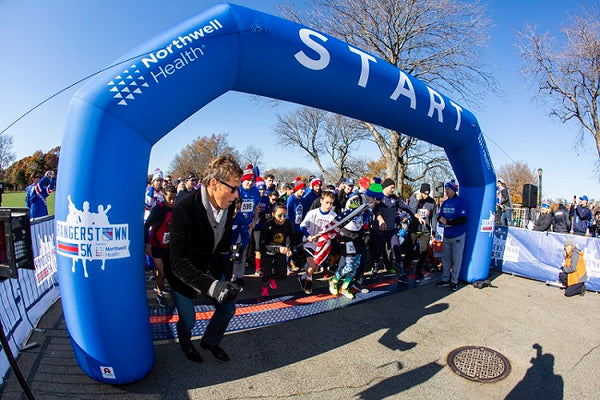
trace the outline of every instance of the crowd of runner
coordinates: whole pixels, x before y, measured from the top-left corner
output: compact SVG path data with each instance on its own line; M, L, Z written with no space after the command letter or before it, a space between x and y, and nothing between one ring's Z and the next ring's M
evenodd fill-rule
M466 203L458 194L458 186L453 180L444 184L445 194L442 204L431 198L431 186L425 182L406 200L400 197L393 179L372 177L350 177L333 184L324 185L322 180L314 176L304 179L298 177L292 182L279 182L272 174L258 175L258 168L247 164L238 186L228 188L238 193L232 231L231 256L232 282L244 287L244 275L261 276L263 284L259 295L268 296L276 293L278 280L296 275L301 289L307 294L312 294L313 275L329 278L329 292L352 298L357 291L367 292L365 278L374 279L382 273L395 275L400 283L407 283L407 272L419 282L432 269L436 271L445 266L439 286L449 286L451 290L457 290L467 216ZM199 179L193 174L174 180L156 168L146 189L145 206L145 246L148 266L155 271L157 299L160 306L167 307L164 265L168 263L169 226L171 209L183 198L199 189ZM528 227L533 230L596 236L600 235L600 208L593 211L589 208L587 195L573 199L573 204L543 202L538 217ZM503 179L498 179L497 225L512 225L512 203ZM439 222L446 230L444 246L435 240ZM456 214L447 215L448 210Z
M261 276L263 284L260 295L267 296L276 293L278 280L294 275L305 294L312 293L313 276L317 275L329 279L329 292L352 298L357 291L367 292L365 285L366 276L373 279L383 273L394 274L400 282L407 282L407 272L414 270L416 280L421 280L431 267L436 268L439 260L432 258L430 243L437 224L437 204L430 195L431 187L425 183L406 202L397 195L395 182L389 178L384 179L364 177L343 179L336 185L324 185L322 180L314 175L305 180L298 177L292 182L278 182L272 174L258 176L255 166L249 165L244 169L239 186L230 189L238 191L233 227L231 249L232 281L241 286L245 285L244 276ZM172 177L157 169L152 176L145 195L145 237L147 264L155 271L157 299L161 306L167 306L165 276L169 238L170 211L181 199L200 188L199 179L194 175L173 181ZM325 241L323 232L332 232Z

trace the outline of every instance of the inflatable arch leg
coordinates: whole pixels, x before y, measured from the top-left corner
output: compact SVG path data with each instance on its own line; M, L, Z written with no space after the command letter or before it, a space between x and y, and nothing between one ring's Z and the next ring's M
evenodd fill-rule
M162 137L203 106L229 90L256 94L321 108L397 130L445 148L470 208L466 249L461 277L469 281L486 277L489 266L492 238L487 221L493 221L495 185L495 175L476 119L470 112L416 79L375 57L327 35L279 18L234 5L222 4L209 9L143 44L121 59L127 61L99 75L74 96L62 145L56 206L57 248L61 295L67 325L77 359L82 369L93 379L113 384L129 383L143 378L152 368L154 357L143 270L143 199L150 148ZM116 188L113 182L122 180L126 176L126 184Z

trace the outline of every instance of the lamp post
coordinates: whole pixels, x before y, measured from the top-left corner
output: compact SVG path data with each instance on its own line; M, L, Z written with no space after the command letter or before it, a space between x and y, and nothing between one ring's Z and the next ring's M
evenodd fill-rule
M542 201L542 180L543 170L542 168L538 168L538 185L539 189L538 194L538 207L541 207Z

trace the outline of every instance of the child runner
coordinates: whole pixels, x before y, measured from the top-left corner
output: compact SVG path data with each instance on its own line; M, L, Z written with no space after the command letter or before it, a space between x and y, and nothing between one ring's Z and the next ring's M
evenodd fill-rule
M377 202L383 198L383 194L379 185L374 184L364 193L360 193L356 192L350 195L346 203L345 212L349 210L355 210L362 207L363 211L348 222L341 228L339 237L341 257L337 271L334 276L330 279L329 286L329 290L331 294L336 295L339 293L348 298L355 297L349 289L351 283L361 262L361 257L365 250L365 246L364 235L366 231L365 226L367 219L370 215L370 210ZM341 289L339 286L341 281Z
M294 186L294 192L287 198L286 207L288 217L293 225L295 238L295 242L298 243L302 242L303 234L300 225L303 220L305 212L302 203L302 198L306 190L306 186L299 176L297 177ZM303 251L295 252L292 257L292 271L298 271L303 268L306 261Z
M165 188L164 201L157 204L152 208L144 225L145 251L147 255L151 257L154 263L156 274L156 284L157 300L160 307L167 307L168 304L163 294L169 294L164 285L165 279L164 265L169 262L170 226L171 222L172 208L175 204L176 190L174 186L170 185Z
M307 258L308 266L306 271L299 279L301 287L307 295L312 293L312 276L314 272L318 271L318 267L314 259L314 255L319 237L319 235L325 226L335 218L337 214L332 209L335 195L331 192L324 192L321 196L321 205L319 209L310 210L300 225L303 234L306 239L304 246Z
M261 197L259 191L254 185L255 175L253 164L248 164L241 178L241 184L239 190L239 196L241 200L240 218L239 222L240 229L246 229L249 235L254 228L258 217L258 207ZM232 280L239 284L243 284L243 279L245 271L245 263L248 246L244 246L242 254L242 258L234 262L233 271L233 276Z
M287 260L292 254L291 248L294 246L294 235L292 222L287 219L286 208L283 204L277 203L274 207L273 214L273 218L266 221L261 232L260 241L260 248L262 255L262 276L263 285L261 293L262 296L269 296L268 288L275 290L278 286L273 278L285 278L287 273Z
M259 175L255 184L256 188L258 189L261 196L260 201L258 204L258 218L252 233L252 247L255 256L254 261L257 275L259 275L261 270L261 262L260 239L261 229L268 209L268 216L270 219L270 213L272 207L269 196L266 195L266 185L264 180Z

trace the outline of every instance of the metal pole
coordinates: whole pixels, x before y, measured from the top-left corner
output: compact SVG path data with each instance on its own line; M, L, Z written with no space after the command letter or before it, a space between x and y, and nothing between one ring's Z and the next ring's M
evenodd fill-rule
M544 169L540 168L538 170L538 185L539 189L538 194L538 207L541 207L542 203L542 195L543 197L542 190L542 180L543 170Z
M7 339L5 335L1 320L0 322L0 342L5 353L9 363L18 381L22 388L24 393L29 400L35 400L35 399L27 383L22 374L12 353Z

